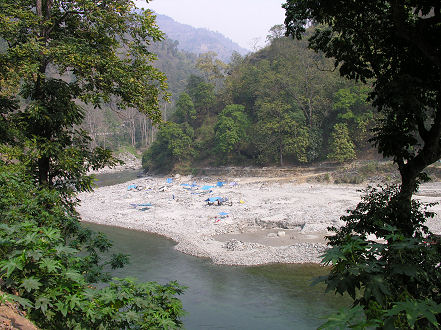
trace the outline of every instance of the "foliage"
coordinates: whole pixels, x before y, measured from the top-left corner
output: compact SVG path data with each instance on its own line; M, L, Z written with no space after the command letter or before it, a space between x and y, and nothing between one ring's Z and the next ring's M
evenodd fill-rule
M332 228L336 235L328 237L332 248L325 253L323 264L333 266L329 275L322 279L327 285L327 290L342 294L347 292L354 300L354 306L362 306L368 322L380 327L393 328L437 328L441 319L441 301L440 297L441 279L440 265L441 259L441 241L430 233L424 222L434 214L427 209L430 205L424 205L417 201L412 201L411 217L412 235L408 237L396 227L402 220L397 212L402 206L402 201L399 197L400 189L396 186L387 186L380 189L372 188L368 189L357 207L341 218L347 223L341 229ZM352 312L338 317L343 323L349 322ZM331 328L335 325L330 318L327 324ZM371 236L375 234L376 240L372 240ZM362 328L363 322L357 325Z
M90 140L85 133L77 128L84 118L84 111L77 100L97 108L106 103L111 103L118 109L134 108L147 115L154 121L160 121L158 99L165 95L165 76L150 64L156 57L146 48L151 41L161 40L162 35L155 24L151 11L136 14L134 2L113 0L105 2L87 1L37 1L36 5L25 0L13 1L0 1L0 37L7 45L5 51L0 53L0 89L1 97L9 97L22 105L17 112L10 111L6 106L2 110L4 119L22 135L11 141L24 147L23 143L30 141L26 146L32 154L28 167L40 184L52 186L66 185L61 189L68 191L68 184L73 184L77 190L90 189L90 182L84 176L88 169L98 167L108 162L113 163L108 152L100 148L93 150L89 149Z
M180 94L180 95L176 103L176 110L174 114L177 123L187 123L191 124L196 118L196 111L193 102L188 94L184 92L184 93Z
M90 329L95 327L116 328L136 327L141 328L174 328L180 325L179 318L182 314L181 305L174 295L182 293L182 289L175 283L162 286L156 283L145 283L139 284L129 279L115 279L106 287L99 290L87 284L82 274L81 259L78 255L77 250L65 245L61 232L53 227L38 227L35 222L28 221L9 226L3 224L1 232L3 258L0 264L4 284L2 289L17 293L19 297L9 294L3 299L16 301L27 309L29 317L41 327L47 329L74 328Z
M200 54L196 63L196 67L204 74L206 80L216 86L216 85L223 80L225 72L227 65L220 60L216 58L217 54L214 52L209 52Z
M215 127L215 150L224 156L234 152L239 152L242 145L246 144L247 133L250 123L246 113L244 111L244 106L238 105L228 105L218 116L217 123Z
M369 139L372 135L370 130L375 119L372 106L365 100L371 89L360 84L344 81L333 71L332 61L309 49L306 41L292 40L284 36L282 26L274 26L269 32L268 44L265 48L243 57L236 53L227 69L215 57L214 53L205 54L200 56L198 63L204 77L193 75L189 77L185 92L190 98L196 112L196 119L183 115L186 111L193 112L189 99L185 97L185 105L179 101L175 108L176 112L172 120L178 123L188 122L195 130L193 145L198 156L191 159L194 167L198 164L219 163L219 154L222 162L233 164L295 164L325 160L330 151L329 141L334 126L339 123L344 124L348 127L349 139L355 143L354 151L369 149ZM243 107L234 119L232 115L225 116L221 111L232 106L239 106ZM162 168L170 168L169 163L163 163ZM244 126L239 123L243 121L239 116L248 122ZM315 32L313 27L308 33Z
M359 106L362 100L361 90L366 93L364 87L359 87L353 83L343 81L332 69L332 61L327 59L321 54L316 54L307 47L307 43L303 41L292 40L281 35L281 26L275 26L270 30L269 45L261 50L248 56L232 69L225 82L225 89L222 95L222 101L228 104L243 104L251 120L251 127L250 132L258 132L258 128L264 126L261 118L266 118L270 121L277 121L277 115L265 115L266 108L264 104L280 104L289 105L297 126L301 129L307 142L301 143L302 147L298 149L296 156L286 158L292 161L310 162L320 159L324 159L329 152L327 142L334 125L343 121L338 115L344 111L339 108L334 109L334 105L340 101L335 95L341 89L347 89L354 94L360 94L360 100L349 106L357 115L356 119L343 120L351 124L350 136L354 141L357 136L357 141L361 139L360 129L355 127L360 123L363 127L365 135L363 135L364 143L370 137L369 132L370 127L365 119L365 113L372 113L371 105ZM266 162L280 161L279 157L272 157L268 153L262 154L262 149L256 151L254 158L265 159ZM259 140L259 134L251 134L250 141ZM366 144L360 143L360 147L366 148ZM307 152L301 151L305 147ZM307 33L312 34L314 29Z
M187 90L194 104L196 110L198 122L205 116L209 113L209 111L214 104L215 100L214 86L210 83L206 82L201 77L192 75L188 78Z
M194 143L197 155L196 160L215 159L213 156L213 150L215 143L215 129L217 121L217 117L213 116L210 116L205 118L200 127L195 130L195 139Z
M410 0L395 1L381 0L356 2L343 0L338 7L331 1L303 0L288 0L285 5L287 33L300 39L305 31L305 24L312 21L318 26L309 40L311 47L335 59L335 65L343 76L365 82L372 81L373 87L370 97L374 104L381 113L382 120L377 129L373 140L382 154L387 157L392 157L397 164L402 178L402 197L407 200L408 208L412 194L416 189L421 171L441 157L441 146L439 138L441 134L441 55L439 51L441 36L441 27L439 23L441 16L437 0L430 0L422 3Z
M257 133L256 141L257 147L261 154L262 161L275 160L279 160L282 167L284 156L293 156L297 162L307 162L308 133L307 129L301 126L299 122L303 116L293 111L289 105L277 102L272 103L266 102L261 104L261 110L259 113L259 120L257 124Z
M334 126L334 129L331 135L330 153L328 154L328 158L334 161L340 162L344 162L348 160L352 160L356 158L355 151L355 147L352 141L350 140L347 125L339 123Z
M92 147L89 135L79 128L85 117L85 108L96 109L106 105L131 113L138 111L148 116L153 122L162 120L158 102L161 97L167 100L165 76L151 65L155 57L148 49L149 43L163 38L150 11L136 12L134 1L29 1L21 0L13 2L0 0L0 38L3 48L0 54L0 129L6 134L1 136L0 158L0 284L3 295L1 299L17 301L27 310L27 314L41 327L47 329L73 328L78 329L105 328L176 328L181 326L182 307L175 295L182 293L182 288L174 282L162 287L156 283L139 284L129 279L115 280L98 290L91 284L109 281L108 269L120 268L129 260L125 255L101 256L112 245L103 235L94 233L82 227L75 209L77 192L91 190L93 177L87 175L87 170L115 164L109 150Z
M401 177L401 185L397 187L386 187L381 191L371 190L357 207L349 216L342 218L348 223L329 239L332 249L326 254L324 262L334 265L327 280L328 288L337 292L348 292L363 309L367 319L377 327L388 328L439 328L440 316L440 240L430 234L423 223L432 213L420 209L421 205L411 198L421 182L429 178L423 171L441 157L441 55L439 51L441 39L441 13L438 1L432 0L421 2L409 0L340 1L337 7L333 1L303 0L288 0L283 6L286 10L285 24L288 34L300 40L306 31L305 25L312 21L317 28L309 38L309 46L335 60L335 67L339 69L341 75L348 78L373 83L369 98L380 113L380 120L374 132L372 140L385 157L391 157L398 166ZM384 239L385 243L369 240L368 234ZM340 119L348 119L352 115L347 111ZM351 96L348 92L342 99L350 101ZM355 295L360 289L360 296Z
M181 325L182 307L179 301L174 296L182 293L183 288L173 282L163 286L156 283L138 283L130 279L114 279L99 290L91 284L102 280L109 281L109 276L104 270L109 267L118 269L126 262L127 256L115 255L103 262L98 254L107 251L112 244L102 236L85 229L79 224L77 214L65 206L58 191L35 187L24 173L22 165L0 165L0 216L2 220L0 232L0 273L2 294L0 300L16 301L27 311L28 315L38 326L46 329L75 328L83 329L100 328L176 328Z
M351 138L358 149L366 149L369 145L369 140L372 136L371 131L375 124L373 108L368 101L369 87L365 85L357 85L340 89L334 94L334 99L333 110L338 111L338 118L347 125Z
M181 93L185 92L188 76L199 74L196 67L197 55L187 51L180 50L179 43L177 40L172 40L168 34L163 39L152 43L149 48L151 52L157 55L157 59L154 63L155 67L157 68L167 76L168 91L171 95L171 100L175 102ZM161 15L157 15L157 19L161 17ZM161 27L160 21L158 24ZM161 30L162 31L166 33L166 31Z
M184 125L182 126L173 122L169 122L162 125L159 130L156 141L152 145L143 155L142 163L143 167L146 171L155 171L164 172L171 171L175 165L181 162L189 161L196 155L192 145L193 143L193 135L194 133L191 127Z

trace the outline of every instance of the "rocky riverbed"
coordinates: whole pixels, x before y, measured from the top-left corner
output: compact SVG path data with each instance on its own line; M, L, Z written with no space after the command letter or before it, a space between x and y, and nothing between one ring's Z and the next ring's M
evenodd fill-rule
M305 183L295 178L232 177L228 178L204 177L182 177L178 175L172 178L158 177L150 177L140 178L123 184L99 188L93 192L80 194L81 204L78 209L84 221L151 232L166 236L177 242L176 249L185 253L197 256L210 258L214 263L236 265L253 265L269 263L319 263L321 254L326 250L325 236L329 234L327 230L328 225L339 226L343 223L339 218L349 208L353 207L359 202L361 185L346 185ZM441 183L423 185L418 198L426 202L439 202L441 194ZM438 215L428 222L434 233L441 233L441 223ZM432 209L441 214L441 208L438 204ZM218 203L217 197L223 198L224 202Z

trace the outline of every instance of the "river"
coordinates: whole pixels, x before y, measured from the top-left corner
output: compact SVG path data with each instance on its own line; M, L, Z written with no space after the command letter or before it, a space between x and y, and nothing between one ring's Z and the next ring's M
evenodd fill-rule
M116 277L135 277L142 281L156 281L162 284L176 279L180 284L188 287L180 298L187 313L183 320L186 329L314 329L324 322L324 318L335 310L347 306L349 301L333 294L324 294L324 286L309 286L314 277L326 274L326 269L316 265L294 265L280 264L252 267L236 267L213 264L208 260L183 254L174 249L174 242L162 237L143 232L91 224L86 224L93 229L104 233L114 242L114 250L131 255L131 263L123 269L113 272Z

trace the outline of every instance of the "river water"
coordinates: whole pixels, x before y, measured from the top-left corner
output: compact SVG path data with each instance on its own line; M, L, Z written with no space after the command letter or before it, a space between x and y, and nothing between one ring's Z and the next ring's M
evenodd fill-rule
M113 272L116 277L135 277L141 281L156 281L162 284L176 279L180 284L188 287L180 298L187 313L183 320L185 329L314 329L324 322L324 318L331 313L350 304L347 299L331 294L324 294L324 286L309 286L314 277L326 274L326 269L316 265L287 265L281 264L252 267L246 267L215 265L208 260L183 254L174 249L175 242L159 236L137 231L91 224L86 224L93 229L104 233L114 242L114 250L131 255L131 263L123 269Z

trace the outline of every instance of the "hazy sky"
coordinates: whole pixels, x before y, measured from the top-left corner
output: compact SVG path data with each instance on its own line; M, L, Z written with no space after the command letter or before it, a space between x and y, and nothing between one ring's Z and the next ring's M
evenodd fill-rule
M284 11L280 6L286 1L280 0L182 0L151 0L147 5L145 1L136 1L138 6L151 9L159 14L163 14L171 17L178 22L219 32L245 48L252 50L256 43L261 47L264 43L269 29L276 24L282 24L284 20Z

